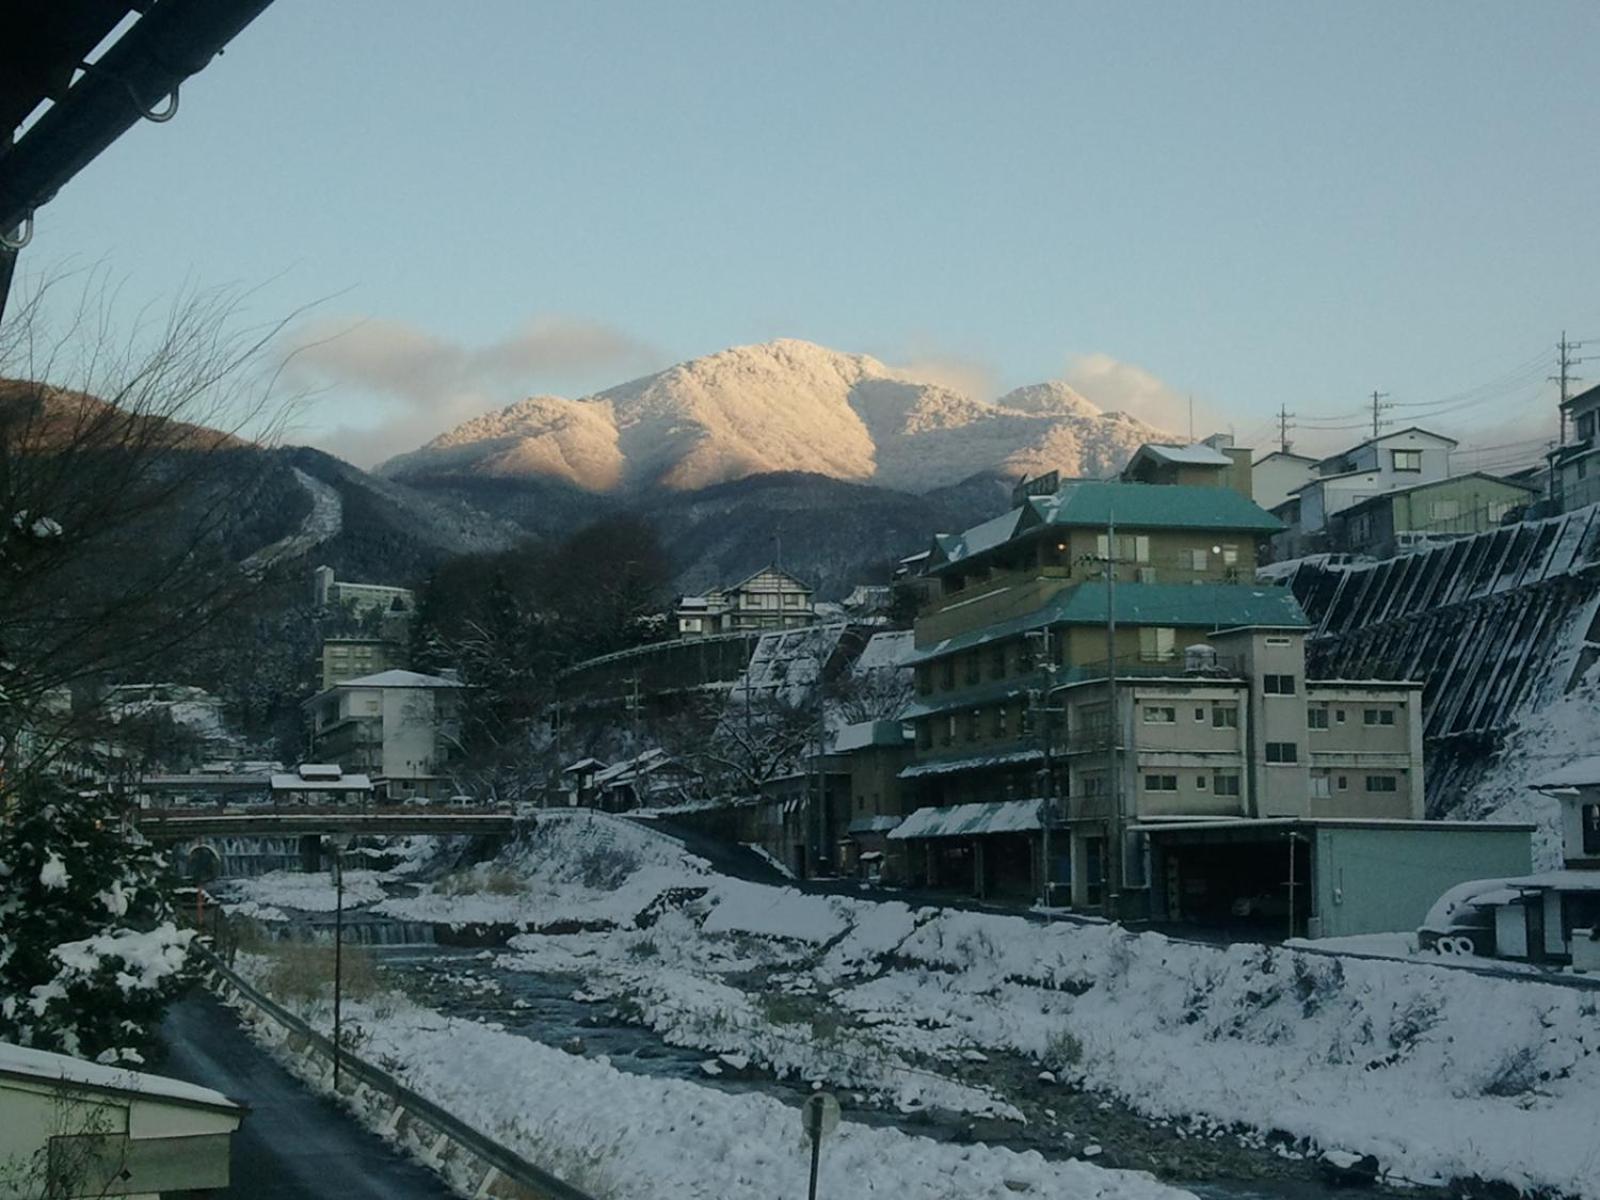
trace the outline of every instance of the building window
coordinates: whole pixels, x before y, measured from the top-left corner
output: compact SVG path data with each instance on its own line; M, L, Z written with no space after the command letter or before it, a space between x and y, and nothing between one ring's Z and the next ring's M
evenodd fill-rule
M1216 772L1213 776L1213 793L1219 796L1239 796L1241 792L1241 779L1239 774L1235 772Z
M955 660L953 656L941 662L941 682L944 689L952 689L955 685Z
M1263 674L1262 679L1263 692L1268 695L1294 695L1296 691L1296 677L1291 674Z
M1369 775L1365 777L1366 790L1370 793L1390 793L1398 791L1398 781L1394 775Z
M1144 778L1146 792L1177 792L1177 776L1169 774L1146 774Z
M1370 727L1375 726L1394 726L1396 722L1394 708L1384 708L1378 709L1368 708L1363 710L1363 724Z
M1329 711L1327 705L1314 705L1307 710L1307 727L1312 730L1327 730L1329 726Z
M1392 469L1397 472L1420 472L1422 468L1422 450L1392 450L1391 454L1392 458Z
M1348 790L1349 784L1347 775L1339 775L1337 778L1337 790L1344 791Z
M1581 441L1588 441L1594 439L1596 428L1596 415L1593 411L1578 417L1576 423L1576 438Z
M1273 647L1287 647L1292 646L1293 642L1292 638L1285 636L1278 636L1267 636L1264 640L1265 645Z
M932 689L932 670L927 664L917 665L915 670L916 690L919 695L927 695Z
M933 740L932 721L918 721L916 725L918 747L925 750L931 748Z
M1197 571L1204 571L1208 569L1209 563L1209 552L1205 549L1184 549L1179 552L1179 563L1182 568Z
M1295 742L1267 742L1265 746L1265 759L1268 764L1292 764L1298 762L1298 748Z
M1206 718L1206 709L1202 706L1196 706L1193 711L1194 713L1194 720L1197 722L1204 722Z
M974 741L979 737L980 725L980 711L975 709L967 713L965 733L967 740Z
M945 725L942 738L942 744L947 746L952 744L955 739L957 719L954 714L949 714L946 719Z
M1154 706L1148 705L1143 707L1143 721L1147 724L1174 724L1176 720L1176 708L1168 706Z
M1008 713L1007 706L1003 704L994 708L992 716L992 735L997 738L1004 738L1008 732Z
M1582 852L1585 856L1600 855L1600 804L1583 805L1580 814Z
M965 677L965 681L969 686L979 683L981 679L981 658L978 652L974 651L967 658Z
M1331 794L1330 779L1326 774L1314 774L1309 778L1311 798L1329 798Z
M1202 773L1196 776L1196 784L1197 790L1203 791L1208 790L1208 776Z
M1007 651L1004 643L994 646L991 652L991 677L996 680L1003 679L1007 673Z
M1211 710L1212 725L1214 728L1237 729L1239 722L1239 714L1237 705L1229 704L1213 704Z
M1458 519L1461 515L1461 502L1457 499L1433 500L1429 506L1430 520L1435 523L1445 521Z
M1126 563L1149 563L1149 537L1144 535L1117 535L1115 561ZM1096 555L1103 561L1107 556L1108 543L1106 535L1102 534L1096 537Z
M1341 708L1335 711L1335 723L1343 725L1347 721L1347 711Z
M1140 654L1141 660L1160 662L1168 661L1175 656L1176 628L1147 626L1139 628Z
M1237 545L1224 544L1221 548L1221 555L1224 566L1232 567L1238 565L1239 559L1239 553Z

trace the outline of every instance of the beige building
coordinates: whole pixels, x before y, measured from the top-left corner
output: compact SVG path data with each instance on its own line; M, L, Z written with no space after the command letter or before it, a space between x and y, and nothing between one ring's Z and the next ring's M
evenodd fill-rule
M331 637L324 640L321 653L321 688L325 690L345 681L394 669L406 669L409 665L409 656L404 645L397 642L380 638Z
M339 683L306 701L312 753L325 763L336 764L349 772L371 775L374 788L390 801L413 797L439 799L452 791L447 768L460 754L463 684L458 680L402 670L389 670Z
M769 566L731 587L682 598L675 611L675 623L680 637L696 637L732 633L763 632L804 627L817 621L812 589L794 576L773 566Z

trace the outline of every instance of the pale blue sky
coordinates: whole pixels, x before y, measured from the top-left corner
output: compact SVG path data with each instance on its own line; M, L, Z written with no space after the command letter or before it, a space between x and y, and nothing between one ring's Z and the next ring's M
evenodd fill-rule
M728 345L792 335L902 363L934 361L990 391L1062 375L1074 356L1103 355L1144 370L1249 436L1282 401L1302 413L1350 411L1375 386L1416 405L1512 374L1568 330L1600 336L1596 54L1600 9L1592 4L976 3L536 3L531 0L280 0L186 90L175 122L137 127L39 213L29 268L104 260L125 283L126 303L166 299L187 284L266 284L251 303L263 317L320 298L323 326L368 316L399 353L423 345L423 366L399 371L355 353L333 371L304 432L363 462L470 412L541 389L575 394ZM1500 426L1535 398L1528 380L1434 424Z

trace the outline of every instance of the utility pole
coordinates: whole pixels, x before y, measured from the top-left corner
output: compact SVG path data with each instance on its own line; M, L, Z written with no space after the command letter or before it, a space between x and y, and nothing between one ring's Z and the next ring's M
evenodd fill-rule
M1036 709L1036 719L1042 722L1040 730L1044 778L1041 830L1041 873L1040 902L1042 907L1050 908L1052 879L1052 824L1056 807L1051 720L1054 712L1051 703L1055 688L1056 666L1053 653L1052 632L1048 625L1039 631L1041 648L1039 668L1044 684L1039 694L1041 702Z
M1393 406L1381 402L1390 395L1375 390L1371 393L1372 413L1372 436L1375 438L1379 436L1381 424L1385 423L1381 419L1381 413Z
M1107 699L1108 710L1107 771L1108 802L1112 816L1112 872L1108 872L1116 887L1105 887L1107 916L1114 918L1120 905L1124 867L1123 839L1124 835L1121 790L1118 785L1118 725L1116 664L1115 568L1118 558L1115 539L1114 506L1108 504L1107 529L1107 551L1105 567L1106 599Z
M1286 405L1281 404L1278 416L1279 422L1279 448L1282 453L1288 454L1292 444L1287 436L1290 428L1289 419L1297 414L1286 411Z
M1587 359L1575 357L1572 352L1582 347L1585 343L1581 341L1569 341L1563 329L1558 345L1558 357L1559 373L1548 377L1548 381L1558 381L1560 403L1559 412L1560 430L1559 445L1565 445L1567 438L1567 415L1566 408L1569 397L1570 385L1582 378L1571 373L1571 367Z

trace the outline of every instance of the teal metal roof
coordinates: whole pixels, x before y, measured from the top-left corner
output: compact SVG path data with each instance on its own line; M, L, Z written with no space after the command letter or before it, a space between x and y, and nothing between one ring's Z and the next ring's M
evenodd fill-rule
M1056 495L1033 498L1030 503L1045 524L1103 529L1113 518L1118 529L1207 529L1270 534L1282 530L1282 523L1232 487L1149 484L1101 481L1075 481L1066 483Z
M971 528L958 535L940 534L935 537L936 556L944 559L931 569L971 559L1004 545L1033 530L1048 526L1105 529L1113 517L1119 530L1193 529L1265 535L1282 531L1283 524L1236 490L1217 486L1143 484L1118 481L1068 480L1054 495L1031 498L1022 506Z
M916 697L901 714L901 720L911 720L943 712L993 705L1025 696L1029 688L1037 685L1037 678L1030 676L970 685L957 690Z
M1289 588L1262 585L1118 583L1115 588L1115 613L1118 624L1216 630L1249 627L1308 629L1310 623ZM1092 581L1064 588L1037 610L914 650L906 661L915 665L1050 625L1106 624L1106 590L1102 582Z

